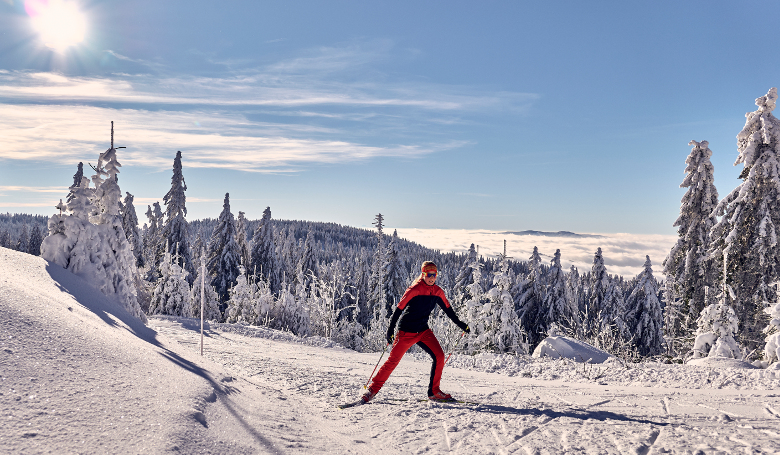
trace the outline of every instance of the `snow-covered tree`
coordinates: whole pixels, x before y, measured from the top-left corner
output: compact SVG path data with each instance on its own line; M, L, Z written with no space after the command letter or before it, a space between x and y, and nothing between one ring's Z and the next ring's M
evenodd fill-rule
M678 239L663 263L666 276L669 281L670 301L680 300L680 304L674 304L682 314L690 315L684 319L691 322L696 320L705 305L705 289L713 284L714 276L713 264L709 257L710 241L710 231L717 221L714 211L718 203L718 194L714 184L714 168L710 160L712 154L707 141L692 141L688 144L693 147L686 161L686 177L680 185L681 188L688 188L681 201L680 214L674 224L678 229ZM689 326L680 326L679 331L686 331L693 328ZM683 335L672 330L669 336L678 337Z
M777 362L780 357L780 301L763 310L770 318L769 324L765 327L764 332L766 334L764 352L764 360L770 363Z
M222 302L226 302L229 297L229 288L234 284L239 275L240 255L240 250L235 238L236 232L234 217L230 210L229 194L226 193L223 205L223 210L218 218L217 223L209 242L207 253L207 267L209 274L212 278L211 283L215 288Z
M370 349L377 350L386 345L386 335L391 308L386 299L385 288L385 278L384 273L386 269L386 260L384 246L383 222L384 218L380 212L375 218L373 224L377 229L377 245L371 266L371 274L369 282L368 297L368 305L371 310L372 318L370 324L370 328L366 336L366 341Z
M222 321L222 314L220 308L219 296L214 288L210 284L207 272L205 282L203 282L201 273L202 267L196 268L196 276L191 289L191 297L193 313L193 317L200 318L201 306L204 308L204 319L218 322ZM201 264L205 267L205 257L202 256ZM203 297L203 303L201 300Z
M529 271L525 278L518 281L514 288L515 302L515 308L521 322L523 328L527 334L531 350L543 339L546 333L546 327L543 327L544 308L542 307L544 300L544 287L543 278L541 270L541 258L537 247L534 248L533 252L529 259L528 265Z
M29 251L29 234L28 229L26 223L22 228L18 237L15 249L18 251L26 253Z
M143 250L144 262L149 268L146 274L147 281L155 281L160 276L157 267L164 254L164 244L162 240L162 236L163 214L159 202L154 202L152 206L148 206L146 214L149 220L149 224L143 236Z
M136 259L136 264L139 268L143 266L143 240L138 227L138 220L135 208L133 202L134 196L128 192L126 192L125 198L120 210L122 218L122 224L128 242L131 246L133 254Z
M643 270L636 278L636 283L625 303L629 313L626 320L633 326L633 331L638 352L642 355L656 355L661 353L663 344L662 323L663 319L660 302L658 296L658 284L653 275L652 265L648 255Z
M401 298L407 286L406 273L402 264L400 254L398 250L398 237L397 230L395 230L388 245L385 256L385 269L383 273L385 284L385 294L387 302L392 306L396 304Z
M489 331L483 332L480 336L491 339L485 344L492 345L493 349L501 353L510 352L516 354L529 354L528 338L526 332L521 325L520 319L514 310L514 301L510 292L513 285L514 277L511 271L505 252L498 257L499 266L493 275L493 286L487 293L489 301L483 305L483 318L488 321Z
M171 178L171 189L165 194L163 201L166 206L165 217L165 223L161 225L161 244L167 243L169 249L179 245L180 251L178 256L179 265L188 272L191 280L194 276L194 265L191 258L188 231L188 223L185 218L187 214L185 192L187 188L182 171L182 158L181 151L177 151L173 165L173 174ZM158 218L158 223L162 222Z
M542 305L544 312L542 319L542 324L547 332L553 323L559 326L567 327L572 323L576 325L578 318L578 311L576 305L576 301L572 303L568 298L566 277L561 265L560 259L561 257L560 249L557 249L554 255L546 278L547 288Z
M248 268L251 262L251 254L249 244L247 238L247 221L245 217L245 212L239 211L236 223L236 242L239 247L241 260L241 264Z
M227 302L226 318L227 322L232 323L240 322L247 324L256 324L258 317L255 313L254 299L256 290L255 284L248 281L245 268L242 264L239 268L239 275L236 280L236 284L230 288L229 293L230 297Z
M599 326L599 321L594 320L599 314L603 307L603 300L609 285L609 279L604 262L601 248L599 247L595 253L591 273L589 286L587 312L585 317L589 320L583 322L587 324L591 324L595 321L595 325Z
M34 255L40 255L40 247L43 240L42 234L39 226L35 225L32 229L30 236L28 248L28 253Z
M89 221L75 215L54 215L49 220L49 235L44 240L41 246L41 256L84 278L107 295L115 295L129 313L145 321L145 317L141 311L137 298L136 281L138 274L131 248L125 236L119 211L121 193L118 184L119 163L116 158L116 151L113 147L113 127L112 129L112 147L99 156L93 181L97 185L91 197L92 203L92 211Z
M5 229L0 229L0 247L9 248L10 250L11 246L11 240L10 233Z
M733 309L723 301L708 305L703 310L697 322L698 326L693 351L693 358L712 357L740 358L740 349L734 338L738 329L738 319Z
M318 272L317 259L315 249L315 243L312 231L307 232L306 239L300 251L300 256L297 263L296 272L296 282L301 286L304 293L308 291L312 279L318 277Z
M157 281L151 301L149 310L150 314L172 315L174 316L189 317L193 317L192 298L192 293L187 279L187 273L180 265L176 257L169 252L166 252L159 267L162 276Z
M758 348L763 342L762 330L765 324L764 302L774 303L776 298L769 285L780 278L780 252L778 248L776 228L780 223L780 121L771 114L777 103L777 89L772 87L767 94L756 100L757 110L746 115L745 127L737 136L739 154L735 163L745 165L740 177L744 181L716 205L715 214L721 218L711 231L711 252L714 260L720 263L726 263L725 280L735 293L734 310L739 322L740 330L738 341L748 349ZM722 261L727 255L728 261Z
M620 280L616 277L613 280L608 278L609 284L605 293L602 310L600 312L600 331L611 331L613 336L609 339L619 342L625 342L630 340L632 336L630 331L634 328L627 319L627 305L623 290Z
M268 284L273 293L279 290L280 282L279 268L277 258L273 227L271 221L271 211L269 206L264 211L260 224L254 233L251 251L251 264L255 273L262 275L268 283Z

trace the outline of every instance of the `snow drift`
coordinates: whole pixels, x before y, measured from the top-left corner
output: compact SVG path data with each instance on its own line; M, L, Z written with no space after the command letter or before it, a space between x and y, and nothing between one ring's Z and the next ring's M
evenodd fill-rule
M603 363L611 357L608 353L584 342L563 336L553 336L545 339L537 346L532 355L537 358L544 357L548 357L552 359L565 358L579 362L599 363Z

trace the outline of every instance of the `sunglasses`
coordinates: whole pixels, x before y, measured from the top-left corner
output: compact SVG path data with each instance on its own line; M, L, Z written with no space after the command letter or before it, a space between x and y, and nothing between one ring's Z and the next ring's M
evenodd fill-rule
M426 274L426 278L435 278L437 276L437 272L429 272Z

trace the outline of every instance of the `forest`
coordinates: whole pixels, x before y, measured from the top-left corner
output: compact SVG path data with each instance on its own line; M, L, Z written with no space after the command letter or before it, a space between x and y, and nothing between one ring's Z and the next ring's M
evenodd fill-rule
M207 320L272 327L303 337L325 337L359 351L382 350L389 317L407 287L420 275L421 262L431 260L439 266L439 281L459 317L470 325L471 333L457 348L462 353L494 352L528 355L546 336L570 336L629 360L656 356L674 362L708 355L775 362L780 348L780 305L777 298L778 258L776 225L780 224L780 123L772 114L778 96L775 88L756 100L757 110L747 114L746 124L737 137L739 153L735 164L744 164L740 184L721 200L717 193L708 141L692 141L681 188L686 188L676 222L679 238L662 264L665 280L656 279L649 256L638 276L625 278L607 273L601 249L595 250L591 270L562 269L559 250L545 264L536 248L525 261L505 256L483 257L473 243L467 252L434 251L385 231L384 215L375 215L372 230L321 222L273 219L268 206L259 220L246 220L244 211L232 212L229 193L217 218L188 221L181 151L173 159L170 190L147 209L141 226L131 193L119 191L117 150L112 146L99 156L96 174L88 179L80 162L68 193L50 218L20 214L0 214L0 246L42 256L87 279L106 294L113 294L135 316L160 315L200 317L201 307ZM437 309L431 319L431 328L449 344L462 333Z

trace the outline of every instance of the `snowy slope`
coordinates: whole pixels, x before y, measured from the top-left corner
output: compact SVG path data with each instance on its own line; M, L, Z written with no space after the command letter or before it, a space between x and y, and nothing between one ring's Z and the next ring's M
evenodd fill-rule
M592 367L570 361L494 355L454 356L445 369L442 386L447 392L482 405L440 404L416 401L424 396L430 364L424 355L407 355L373 403L341 411L335 405L356 399L379 354L353 352L321 339L302 340L268 329L213 324L207 332L205 358L199 357L198 323L181 318L151 318L148 328L134 321L117 305L63 269L31 256L0 248L0 453L345 453L368 454L425 453L615 453L778 453L780 444L780 370L678 365L642 365L627 367L615 361Z

